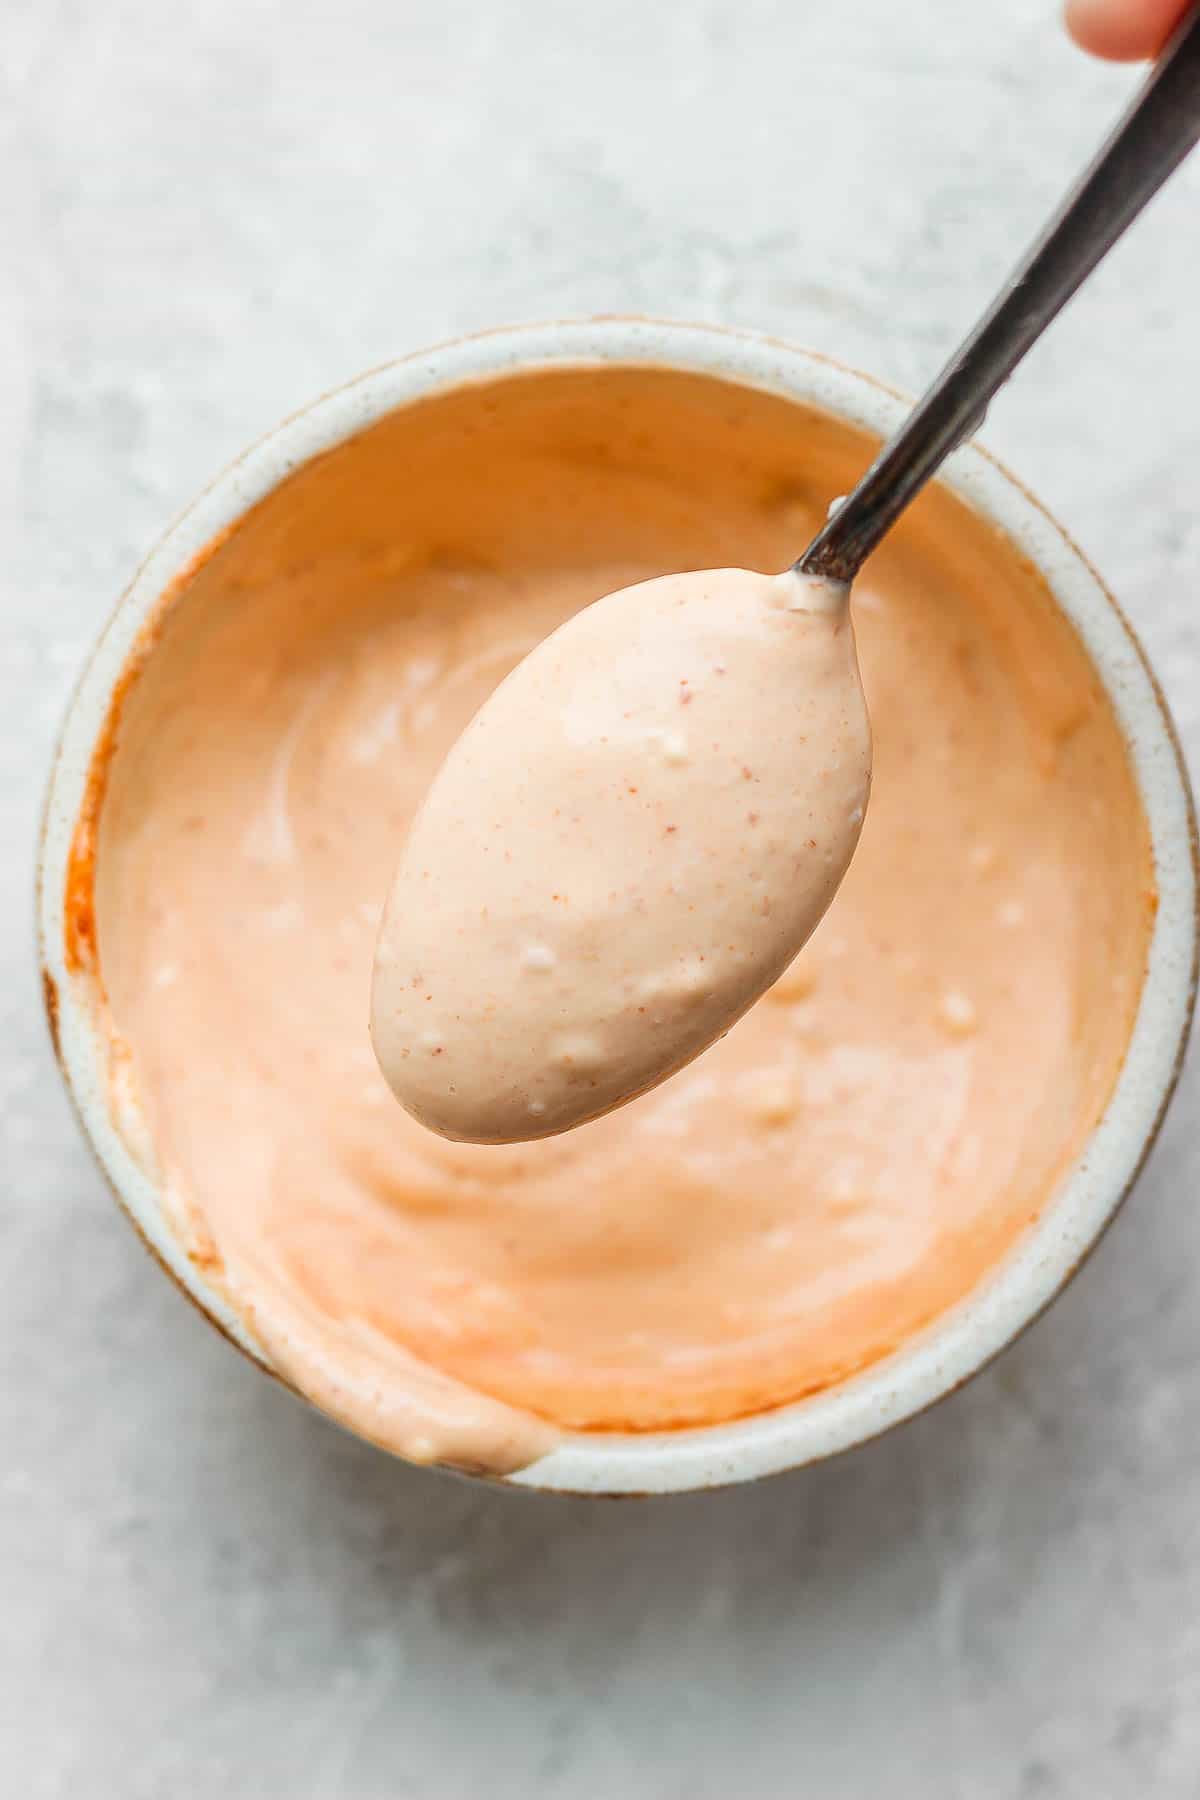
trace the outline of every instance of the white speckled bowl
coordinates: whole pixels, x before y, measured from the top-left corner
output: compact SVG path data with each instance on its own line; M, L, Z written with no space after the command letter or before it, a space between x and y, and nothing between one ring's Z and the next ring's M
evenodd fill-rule
M1077 628L1114 705L1132 756L1150 828L1159 896L1142 999L1121 1077L1085 1152L1031 1233L979 1290L898 1353L832 1390L764 1415L717 1427L659 1434L577 1436L508 1480L515 1486L606 1494L665 1493L745 1480L814 1461L867 1439L953 1391L1011 1341L1068 1282L1131 1188L1156 1134L1180 1067L1194 1000L1197 948L1195 816L1179 746L1164 701L1136 639L1095 573L1053 519L993 460L973 446L956 455L943 478L970 506L1002 528L1039 568L1062 609ZM64 1076L89 1138L125 1212L162 1264L217 1327L266 1369L266 1355L169 1232L155 1186L137 1166L109 1117L103 1044L95 1026L96 978L69 966L65 933L69 855L93 760L139 632L165 591L197 554L297 467L391 411L443 390L521 369L570 364L653 365L712 375L825 409L876 434L888 434L906 410L902 401L867 378L810 353L764 338L705 327L606 319L504 330L434 348L373 371L289 419L224 473L173 526L140 570L98 643L68 713L51 779L40 851L40 936L47 1005Z

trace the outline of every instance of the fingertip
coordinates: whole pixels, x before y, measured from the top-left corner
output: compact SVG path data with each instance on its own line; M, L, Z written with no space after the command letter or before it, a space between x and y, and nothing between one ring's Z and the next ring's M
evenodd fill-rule
M1080 47L1092 54L1110 61L1129 62L1147 60L1159 52L1183 11L1182 0L1065 0L1065 23L1071 36Z

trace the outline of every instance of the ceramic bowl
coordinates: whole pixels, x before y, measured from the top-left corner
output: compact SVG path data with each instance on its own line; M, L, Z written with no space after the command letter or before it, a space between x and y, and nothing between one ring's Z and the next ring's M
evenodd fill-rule
M1159 898L1141 1001L1124 1064L1111 1098L1083 1153L1033 1229L980 1289L891 1357L832 1390L766 1414L705 1429L656 1434L576 1436L507 1480L517 1487L608 1494L661 1494L751 1479L826 1457L872 1437L953 1391L1007 1345L1065 1287L1128 1193L1155 1138L1179 1069L1193 1005L1197 946L1195 821L1185 768L1165 702L1135 636L1093 569L1047 512L991 457L972 445L955 455L942 478L969 506L1004 532L1039 569L1060 608L1074 624L1113 703L1135 770L1149 826ZM868 378L812 353L761 337L712 328L619 318L509 329L450 343L376 369L290 418L219 477L170 530L144 564L103 632L70 707L51 777L40 850L40 946L47 1006L63 1073L83 1126L124 1211L165 1268L219 1330L272 1374L262 1349L170 1233L156 1186L138 1166L110 1117L105 1050L96 1022L97 978L68 955L70 850L94 758L142 628L165 592L199 553L298 467L392 411L451 388L541 367L588 364L662 367L714 377L818 407L879 436L891 432L906 410L903 400Z

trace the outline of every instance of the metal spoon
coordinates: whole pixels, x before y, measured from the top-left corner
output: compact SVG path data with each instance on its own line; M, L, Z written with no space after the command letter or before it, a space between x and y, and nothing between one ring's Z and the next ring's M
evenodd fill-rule
M841 629L848 582L903 509L978 420L998 386L1200 134L1200 3L1196 3L1139 101L1019 273L796 566L802 581L729 570L662 578L608 595L558 627L502 682L449 753L410 829L384 915L372 989L372 1039L391 1090L422 1124L453 1140L510 1144L569 1130L651 1090L725 1033L779 976L819 921L856 848L869 786L870 733L850 634ZM702 698L706 729L678 735L678 707L695 701L688 655L695 636L723 646L720 674ZM732 743L772 828L758 835L731 767ZM663 843L683 815L685 855L665 865ZM688 777L672 774L665 746L677 738Z
M1037 339L1200 138L1200 4L1191 5L1142 90L1000 294L848 496L837 508L794 566L802 573L850 583L891 526L952 452L981 426L989 403Z

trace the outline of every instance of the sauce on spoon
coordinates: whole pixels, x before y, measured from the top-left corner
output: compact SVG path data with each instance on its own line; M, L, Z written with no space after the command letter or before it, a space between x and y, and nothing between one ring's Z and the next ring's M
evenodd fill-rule
M649 580L596 602L545 639L500 685L454 745L415 819L387 902L374 967L371 1031L377 1057L394 1094L421 1123L449 1138L493 1144L552 1136L600 1116L663 1081L721 1036L784 972L828 908L858 842L870 785L871 745L845 586L789 572L773 576L729 568Z

